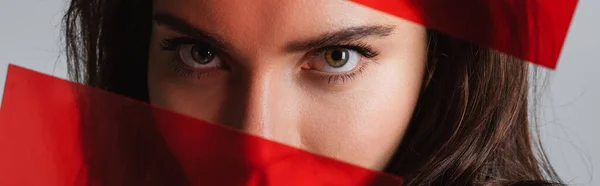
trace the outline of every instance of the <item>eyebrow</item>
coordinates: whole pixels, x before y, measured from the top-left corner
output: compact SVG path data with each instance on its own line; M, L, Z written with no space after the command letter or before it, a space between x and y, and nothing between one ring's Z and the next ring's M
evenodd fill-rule
M168 13L158 12L153 15L153 19L156 24L163 26L187 36L197 38L206 42L208 42L214 45L218 48L225 49L230 48L232 45L228 43L222 38L217 35L206 32L201 29L194 26L183 19Z
M290 52L294 52L311 50L328 46L333 45L337 45L354 41L362 39L369 37L385 37L390 35L394 31L395 27L390 25L373 25L369 26L361 26L345 28L338 31L324 34L318 37L306 40L292 42L286 46L286 51Z
M370 37L385 37L390 35L394 31L395 27L390 25L369 25L367 26L358 26L346 28L333 32L323 34L317 37L309 39L294 41L286 44L284 48L286 52L295 52L306 51L333 45L338 45L342 43L346 43ZM209 42L217 47L225 50L232 47L226 40L215 34L211 34L189 23L183 19L169 13L162 12L158 12L153 15L153 19L156 24L164 26L172 30L188 36L200 39Z

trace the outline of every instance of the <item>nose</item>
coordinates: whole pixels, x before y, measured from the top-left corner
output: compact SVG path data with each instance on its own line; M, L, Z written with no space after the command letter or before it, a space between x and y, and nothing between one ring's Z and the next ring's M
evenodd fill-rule
M261 71L255 71L242 74L232 75L227 85L228 89L225 103L220 111L221 118L219 123L227 125L241 130L247 133L294 146L300 146L298 130L299 121L296 104L297 100L294 92L293 83L282 73L272 70L263 70Z

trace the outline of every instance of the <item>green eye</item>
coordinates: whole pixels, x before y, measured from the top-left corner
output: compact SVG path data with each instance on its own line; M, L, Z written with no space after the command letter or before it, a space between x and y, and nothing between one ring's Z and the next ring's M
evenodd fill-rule
M350 52L348 49L340 48L331 48L333 49L328 49L324 54L325 59L328 64L332 67L337 68L343 67L349 60L350 56Z

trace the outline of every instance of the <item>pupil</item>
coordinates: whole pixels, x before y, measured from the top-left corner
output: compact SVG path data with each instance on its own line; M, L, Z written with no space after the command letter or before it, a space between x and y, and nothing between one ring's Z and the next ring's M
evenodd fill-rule
M212 52L208 49L207 48L199 47L196 45L191 49L193 59L198 63L203 64L208 64L212 59L214 57Z
M335 61L339 61L344 59L345 58L345 54L344 52L339 50L334 50L336 51L333 51L331 55L332 55L331 58Z

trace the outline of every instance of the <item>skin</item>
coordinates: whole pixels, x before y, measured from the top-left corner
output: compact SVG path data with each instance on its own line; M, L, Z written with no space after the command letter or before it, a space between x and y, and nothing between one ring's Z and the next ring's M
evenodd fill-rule
M244 0L154 0L154 7L155 21L153 26L149 57L148 82L151 103L155 105L200 119L237 128L245 132L370 169L379 170L383 169L400 142L409 122L420 91L426 58L426 29L420 26L347 1L304 0L300 1ZM317 55L317 49L305 49L290 47L331 33L361 26L382 28L389 32L357 37L341 44L363 43L379 55L369 58L357 53L357 65L344 72L331 72L323 53ZM217 56L226 69L207 66L195 68L183 62L190 58L181 58L179 51L187 49L181 45L173 52L160 47L164 40L179 37L198 37L188 33L172 22L172 18L219 39L224 44ZM342 74L355 72L352 78L330 78L329 76Z

